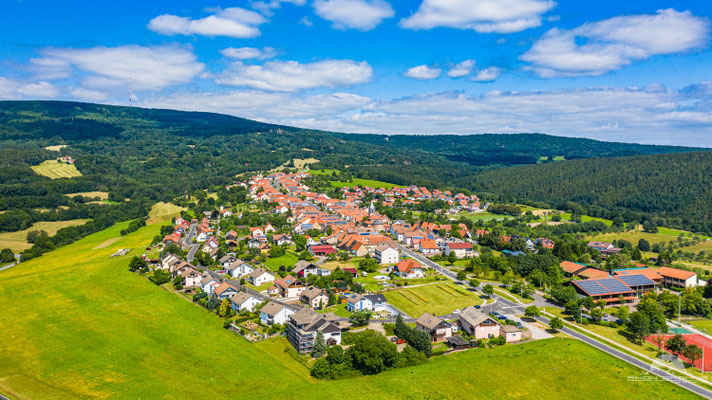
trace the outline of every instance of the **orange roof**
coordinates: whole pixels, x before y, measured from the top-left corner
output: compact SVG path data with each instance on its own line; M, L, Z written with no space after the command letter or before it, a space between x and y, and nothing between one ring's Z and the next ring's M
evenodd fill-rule
M609 273L595 268L588 268L583 271L578 273L579 276L592 279L607 278L609 275Z
M564 261L559 264L565 273L573 274L580 270L588 268L587 267L587 266L568 261Z
M415 268L419 268L423 269L420 263L414 260L410 259L400 261L397 265L396 263L395 269L400 272L408 272L412 269Z
M426 249L436 249L438 248L436 242L433 240L421 240L420 243L421 248Z
M675 279L686 280L696 275L696 273L691 271L686 271L668 267L660 267L656 272L660 275L664 277L674 278Z
M662 278L658 273L649 268L642 268L640 269L635 269L615 271L615 275L632 275L636 274L643 275L652 280L658 283Z

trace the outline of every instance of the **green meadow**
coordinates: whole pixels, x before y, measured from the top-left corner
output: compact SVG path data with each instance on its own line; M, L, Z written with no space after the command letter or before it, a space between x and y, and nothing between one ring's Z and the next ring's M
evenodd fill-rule
M357 186L367 186L375 188L381 188L390 189L394 187L401 187L398 185L389 183L375 180L364 179L354 178L351 182L331 181L331 185L337 188L349 187L350 188Z
M364 399L437 398L540 398L553 399L625 397L629 399L662 399L695 398L670 382L628 382L628 376L641 376L643 372L575 340L554 339L484 350L475 350L435 358L423 365L337 382L318 382L309 377L307 369L288 355L283 340L274 340L253 344L222 328L222 322L213 314L127 270L130 257L140 254L170 216L165 214L162 220L123 237L119 233L128 223L120 224L0 273L0 393L15 399L117 398L122 399L288 398L311 399L359 397ZM123 257L109 258L119 247L135 249Z

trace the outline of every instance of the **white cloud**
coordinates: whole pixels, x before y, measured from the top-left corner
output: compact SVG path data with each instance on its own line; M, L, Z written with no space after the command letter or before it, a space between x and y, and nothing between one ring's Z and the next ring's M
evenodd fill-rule
M20 94L25 98L42 99L55 98L59 97L60 93L59 89L51 83L44 81L39 81L41 82L32 83L21 86L17 89L19 94Z
M268 21L262 15L256 12L237 7L231 8L211 10L215 13L205 18L197 19L193 19L167 14L161 15L151 20L147 26L151 30L164 35L199 35L215 37L216 36L225 36L235 38L251 38L261 35L257 26Z
M532 63L529 68L535 71L542 77L600 75L610 71L622 68L638 60L643 60L655 55L677 53L705 46L709 38L709 21L705 18L696 17L688 11L678 12L672 9L666 9L650 15L621 16L601 21L586 24L571 30L551 29L528 50L520 59ZM576 40L583 40L583 44L578 44Z
M269 16L273 15L273 10L281 8L282 3L292 4L294 5L301 6L305 4L307 0L270 0L268 1L255 1L251 2L251 6L255 9L260 11L265 15Z
M98 47L82 49L68 48L49 48L42 51L43 59L38 59L38 63L50 64L55 63L63 68L67 65L73 66L90 75L83 79L85 85L93 88L102 87L115 87L128 84L129 76L132 78L135 90L157 90L176 85L190 82L204 70L204 65L196 61L196 57L193 52L183 47L171 46L162 46L146 47L130 45L117 47Z
M323 87L333 88L369 82L373 74L373 69L366 61L358 62L351 60L326 60L312 63L301 64L295 61L269 61L261 65L247 65L241 62L236 62L216 79L216 83L225 85L250 87L261 90L276 91L293 91Z
M383 0L314 0L314 8L317 15L324 19L332 22L335 29L346 29L351 28L366 31L375 28L384 19L393 17L395 13L393 9L389 3Z
M470 74L475 66L475 60L466 60L455 65L448 71L447 75L452 78L459 78Z
M430 29L438 27L445 27L461 29L471 29L481 33L513 33L541 25L541 16L553 8L556 4L551 0L423 0L417 12L411 16L402 20L400 24L403 28L412 29Z
M15 99L20 97L18 93L17 94L18 83L10 78L0 77L0 99Z
M262 49L255 48L251 47L244 47L238 48L230 47L219 51L224 56L230 58L243 60L246 59L265 59L274 58L277 54L277 50L271 47L266 47Z
M299 24L305 25L305 26L309 27L313 26L313 24L310 19L306 16L304 16L299 20Z
M405 76L415 79L422 80L429 80L434 79L439 77L441 73L441 69L436 67L432 67L425 65L421 65L410 68L405 74Z
M501 74L501 69L497 67L489 67L482 70L479 70L476 75L471 78L472 81L483 82L490 82L496 80Z
M224 93L179 93L147 100L143 104L150 107L168 108L192 111L201 111L218 112L266 121L285 123L337 114L364 106L372 101L369 98L347 93L336 93L306 96L301 96L291 93L250 90L246 91L232 91Z
M108 99L108 94L104 92L78 87L70 90L70 94L73 98L85 101L96 102L100 102L104 101Z

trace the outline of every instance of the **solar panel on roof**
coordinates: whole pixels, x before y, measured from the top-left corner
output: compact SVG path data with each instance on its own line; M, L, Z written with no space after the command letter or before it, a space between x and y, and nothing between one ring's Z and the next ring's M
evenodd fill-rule
M644 275L640 274L633 275L622 275L618 278L625 283L630 286L636 286L653 285L656 283Z
M626 285L620 281L614 278L609 278L605 279L601 279L597 281L609 290L609 291L614 293L627 292L631 291L630 287Z
M583 281L576 281L576 284L583 290L590 295L596 295L607 294L611 292L605 287L601 285L595 280L585 280Z

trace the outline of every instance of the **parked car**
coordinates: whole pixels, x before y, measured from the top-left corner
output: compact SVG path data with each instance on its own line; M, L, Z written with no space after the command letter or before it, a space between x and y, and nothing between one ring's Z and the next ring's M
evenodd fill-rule
M457 309L453 311L453 314L458 314L462 311L459 309Z
M403 339L399 339L394 343L398 344L401 344L405 343L405 340Z
M366 271L362 271L361 274L362 277L367 277L368 275L368 273Z
M479 305L475 305L475 307L474 305L475 309L479 309L482 307Z

